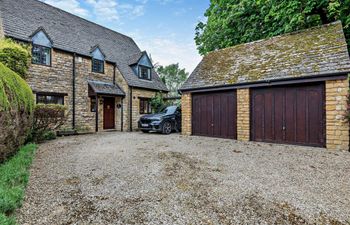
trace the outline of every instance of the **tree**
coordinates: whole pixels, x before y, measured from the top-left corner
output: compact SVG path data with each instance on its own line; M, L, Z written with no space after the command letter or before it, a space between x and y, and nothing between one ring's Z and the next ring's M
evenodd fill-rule
M205 13L208 22L199 22L196 28L196 32L195 41L200 54L204 55L211 51L270 37L290 32L336 21L341 20L344 27L344 31L350 51L350 0L249 0L211 0L211 4Z
M26 76L27 71L30 65L31 54L29 45L21 44L18 43L10 39L1 39L0 42L0 62L18 74L23 78L27 77Z
M170 92L168 96L178 96L178 90L186 80L189 74L183 69L180 68L178 62L177 64L173 64L166 66L158 66L156 70L157 70L157 72L160 76L161 80L165 83Z

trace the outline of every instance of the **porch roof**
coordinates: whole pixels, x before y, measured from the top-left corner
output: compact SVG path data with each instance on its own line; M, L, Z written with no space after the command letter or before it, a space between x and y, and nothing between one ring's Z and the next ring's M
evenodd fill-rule
M92 91L89 90L89 95L101 95L118 96L125 96L125 92L117 85L116 84L98 81L88 81L89 87L90 87Z

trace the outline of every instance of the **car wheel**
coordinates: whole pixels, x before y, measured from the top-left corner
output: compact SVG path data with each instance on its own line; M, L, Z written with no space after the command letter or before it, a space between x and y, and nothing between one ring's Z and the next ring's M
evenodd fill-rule
M140 130L144 133L149 133L149 131L147 130Z
M167 122L164 122L162 129L162 133L164 134L168 134L167 135L171 133L172 129L172 126L170 122L166 121Z

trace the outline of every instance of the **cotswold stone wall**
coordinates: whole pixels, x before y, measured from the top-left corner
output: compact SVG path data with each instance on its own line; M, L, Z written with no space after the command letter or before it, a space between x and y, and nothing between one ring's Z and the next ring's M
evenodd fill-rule
M104 73L96 73L92 72L92 63L91 58L77 57L75 61L76 63L76 118L76 128L83 130L95 131L96 117L95 112L91 112L90 108L91 100L88 94L88 81L92 80L113 83L113 65L106 62L104 66L105 70ZM99 115L99 131L103 131L103 100L99 100L99 111L101 111ZM116 115L114 119L119 119Z
M118 69L116 69L116 82L126 94L125 98L122 101L121 97L119 100L120 104L123 103L123 109L120 109L120 114L121 114L123 110L123 131L128 131L129 129L129 95L130 97L129 91L129 87L126 81ZM121 122L120 120L119 122ZM118 121L117 122L118 124ZM118 126L119 128L119 125Z
M68 118L66 123L63 128L72 129L72 109L73 101L72 97L73 91L72 85L73 79L73 54L68 53L61 51L52 49L52 66L46 66L32 64L29 69L27 82L31 87L35 94L37 92L60 93L65 94L64 102L68 109ZM88 94L88 81L91 80L113 83L114 64L105 63L105 71L103 74L99 73L92 73L91 59L87 57L82 57L78 56L75 60L76 66L76 91L75 108L76 114L75 119L76 129L90 131L95 131L96 121L96 113L91 111L91 100ZM130 131L130 89L126 81L116 66L116 82L126 94L124 100L120 97L115 98L115 105L122 104L124 108L115 108L115 126L116 130L122 130L122 124L124 131ZM140 103L139 97L147 98L151 98L155 95L157 91L153 91L136 88L132 89L132 127L134 131L138 129L137 121L140 117L139 109ZM99 105L98 109L99 118L98 125L99 131L103 131L103 97L99 97L98 103ZM123 124L121 120L122 116L123 112Z
M58 93L67 94L64 98L64 103L68 109L68 118L63 128L72 129L73 91L73 55L59 50L52 49L52 66L47 66L32 64L29 69L27 81L34 93L39 92ZM114 65L109 63L105 63L105 74L93 73L92 70L91 59L87 57L76 57L76 97L75 101L76 119L76 129L90 131L95 131L96 117L95 112L91 112L91 101L88 95L88 80L102 81L112 83L113 81L113 75ZM102 97L99 101L99 131L103 130L103 100ZM121 130L121 109L115 108L115 128ZM116 76L123 90L128 86L116 67ZM116 98L116 105L121 103L121 98ZM124 104L124 109L126 108L127 100ZM124 116L127 114L124 111Z
M349 84L348 80L338 80L334 81L326 81L326 147L331 150L349 150L349 122L345 118L347 106L347 96L349 88Z
M345 117L347 112L347 98L349 87L349 80L337 80L333 81L325 81L325 93L326 129L326 148L330 150L349 150L349 121L347 121ZM241 141L250 141L250 93L249 89L237 89L237 139ZM182 134L187 135L192 135L191 118L191 114L192 106L190 93L184 93L182 96Z
M249 89L238 89L237 92L237 140L244 141L249 141L250 139L250 100Z
M182 134L185 135L191 135L192 133L192 97L190 93L184 93L181 98L182 112Z
M132 129L134 130L138 130L138 125L137 123L142 114L140 114L140 97L143 98L150 98L154 97L157 92L155 91L146 90L142 89L133 88L132 91ZM128 111L129 113L129 110Z
M68 95L64 98L65 104L68 108L68 118L64 128L72 128L72 107L71 109L72 101L72 82L73 60L73 55L69 54L59 51L52 49L52 66L47 66L32 64L30 66L26 80L32 89L34 93L39 92L49 92L64 93Z

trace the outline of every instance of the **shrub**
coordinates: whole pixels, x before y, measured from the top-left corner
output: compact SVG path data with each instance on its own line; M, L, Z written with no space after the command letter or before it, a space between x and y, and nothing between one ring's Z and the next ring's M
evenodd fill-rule
M152 108L155 112L158 112L167 105L165 104L162 93L158 92L160 93L156 93L156 95L151 99L150 103Z
M52 138L54 134L51 133L59 128L65 123L66 119L66 107L62 105L50 104L38 104L35 106L34 113L34 120L33 124L32 135L33 141L38 142L45 140L47 139L45 138Z
M53 131L49 131L45 133L44 132L43 139L46 140L53 140L57 138L55 137L57 137L55 132Z
M0 162L4 160L15 152L25 141L30 131L32 124L32 115L34 103L34 98L31 90L27 83L17 74L8 68L0 62L0 138Z
M10 39L3 39L1 40L0 41L0 62L1 62L9 68L18 74L23 78L25 78L28 69L30 64L31 55L29 46L23 44L21 45Z
M21 148L16 155L2 165L0 167L0 224L15 224L15 219L11 215L15 210L21 206L25 191L25 188L28 182L29 176L29 169L36 149L36 145L30 144Z

